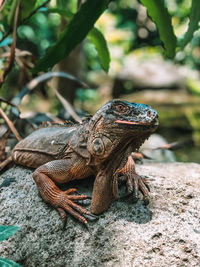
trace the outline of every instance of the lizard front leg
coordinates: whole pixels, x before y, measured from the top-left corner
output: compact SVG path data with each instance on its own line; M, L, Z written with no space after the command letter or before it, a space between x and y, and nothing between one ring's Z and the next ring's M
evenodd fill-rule
M121 174L124 176L126 183L128 193L133 193L133 198L136 202L138 200L139 196L139 191L141 191L143 195L143 200L145 205L148 205L149 201L149 193L150 189L147 180L143 178L137 174L135 169L135 165L134 158L135 160L135 155L134 153L130 153L132 154L128 156L128 159L124 167L120 169L117 170L117 174Z
M57 209L64 223L66 219L66 212L70 214L77 219L86 225L87 222L83 215L91 214L87 210L82 207L73 201L83 200L89 197L85 195L74 195L77 189L69 189L65 191L60 190L55 184L54 182L61 183L67 182L76 179L80 179L88 176L91 174L91 170L86 166L84 164L84 159L76 159L76 161L72 161L71 159L64 159L62 160L57 160L49 162L41 166L34 171L33 176L35 183L36 183L41 196L46 203L48 203Z
M113 201L117 199L118 189L118 181L112 176L108 170L100 170L97 175L94 183L92 197L91 208L91 212L95 214L99 214L103 212L108 209L108 208Z

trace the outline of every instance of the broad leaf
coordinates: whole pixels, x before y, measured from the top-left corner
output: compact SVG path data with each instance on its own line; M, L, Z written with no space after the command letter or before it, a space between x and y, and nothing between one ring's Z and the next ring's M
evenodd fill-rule
M22 21L25 17L26 19L34 9L36 5L37 1L38 0L21 0L20 6L20 10L21 14L20 13L20 18ZM13 23L16 9L18 1L19 0L13 0L10 11L8 15L8 25L13 26Z
M49 68L53 67L57 63L66 56L85 38L88 33L93 27L93 26L96 21L105 10L108 6L109 0L87 0L81 7L79 11L75 14L73 18L60 35L56 43L49 48L46 53L37 63L32 72L36 73L40 71L45 71Z
M37 2L37 0L21 0L21 19L24 20L22 19L27 18L34 9Z
M160 38L164 44L164 46L166 50L166 55L171 58L175 57L176 40L176 36L174 35L173 28L171 22L171 17L167 9L164 4L164 0L141 0L141 2L147 9L148 13L157 26L159 32Z
M108 48L107 43L103 35L98 29L94 27L94 28L90 31L88 36L90 40L91 40L95 47L98 53L99 58L102 66L105 71L108 72L109 68L110 60L110 56Z
M20 265L15 262L14 261L3 258L0 257L0 266L3 267L21 267L21 265Z
M200 1L198 0L192 0L192 4L190 14L190 20L187 32L185 34L182 38L180 38L179 42L179 46L181 46L183 48L190 42L192 38L194 33L198 28L198 24L200 20Z
M13 25L13 23L16 9L18 1L19 0L13 0L12 3L10 10L7 17L7 23L11 28Z
M65 18L65 19L70 20L73 18L74 14L68 10L66 10L59 8L49 8L48 11L50 13L57 13Z
M14 234L15 234L15 233L19 228L19 226L10 226L0 225L0 241L2 241L8 238Z

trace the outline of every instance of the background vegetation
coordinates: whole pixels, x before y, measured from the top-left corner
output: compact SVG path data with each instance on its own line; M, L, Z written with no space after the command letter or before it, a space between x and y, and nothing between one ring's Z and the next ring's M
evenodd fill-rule
M0 7L0 95L8 100L12 99L23 87L26 83L41 73L51 70L67 71L87 82L92 89L85 89L79 88L70 81L60 78L47 85L39 85L38 93L24 99L22 106L23 111L30 110L58 112L59 103L54 96L51 87L57 87L62 95L77 106L93 112L108 96L113 97L134 93L152 87L148 84L145 89L133 85L133 81L128 78L122 81L123 92L116 93L114 84L118 81L119 74L126 65L128 58L132 58L145 62L157 58L162 58L163 62L173 62L177 68L184 66L187 67L179 70L187 73L185 81L178 89L184 89L187 95L195 97L181 104L176 100L173 107L167 104L167 110L160 111L161 129L165 133L167 129L177 128L177 122L180 126L174 138L174 132L170 131L167 139L178 139L184 135L190 135L198 147L200 143L200 112L198 108L200 91L199 71L200 57L200 41L199 26L200 14L199 10L200 4L198 0L125 0L107 1L90 0L84 1L78 0L32 0L28 1L22 0L0 0ZM151 99L145 100L141 98L140 102L146 102L158 106ZM166 96L166 101L177 88L171 90ZM174 117L178 117L175 126L170 122L174 122ZM142 68L139 72L146 74ZM169 101L174 102L174 96ZM188 160L185 155L182 160ZM190 110L189 106L196 107ZM181 96L179 90L177 95ZM177 113L177 103L179 108Z

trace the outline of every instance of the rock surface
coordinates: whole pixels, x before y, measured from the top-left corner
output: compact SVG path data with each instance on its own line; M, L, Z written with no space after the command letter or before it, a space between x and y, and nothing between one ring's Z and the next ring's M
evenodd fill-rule
M89 222L89 231L69 216L67 222L66 229L62 231L62 224L57 212L45 204L38 195L36 187L31 176L32 170L19 167L12 168L0 176L0 185L5 178L15 178L8 187L1 188L0 195L0 224L9 225L19 225L20 229L15 235L0 243L0 256L11 259L26 267L39 266L55 267L60 266L123 266L145 267L172 266L200 266L200 165L191 163L147 163L136 167L139 174L148 176L151 184L151 201L148 207L143 206L139 200L135 205L128 199L122 199L113 203L107 212L99 216L98 222ZM78 188L82 192L91 194L93 184L87 180L79 182Z

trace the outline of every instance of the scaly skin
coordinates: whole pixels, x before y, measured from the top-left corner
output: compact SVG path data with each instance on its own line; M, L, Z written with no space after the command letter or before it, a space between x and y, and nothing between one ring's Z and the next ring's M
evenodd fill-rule
M117 100L112 100L107 103L96 112L93 117L85 119L82 124L66 125L53 125L47 128L40 128L23 140L17 144L13 151L12 156L15 163L30 167L36 168L33 174L33 177L40 193L45 202L49 203L57 209L64 222L66 217L66 212L70 214L86 225L86 217L91 214L85 209L74 202L88 198L86 195L77 195L75 189L70 189L63 192L54 183L65 183L75 179L81 179L92 175L96 176L92 195L91 208L92 214L98 214L104 212L117 197L118 189L118 177L121 175L126 182L128 192L133 194L134 199L138 199L138 191L142 192L146 204L149 198L148 194L149 188L148 183L135 172L134 153L158 126L158 119L157 112L149 106Z

